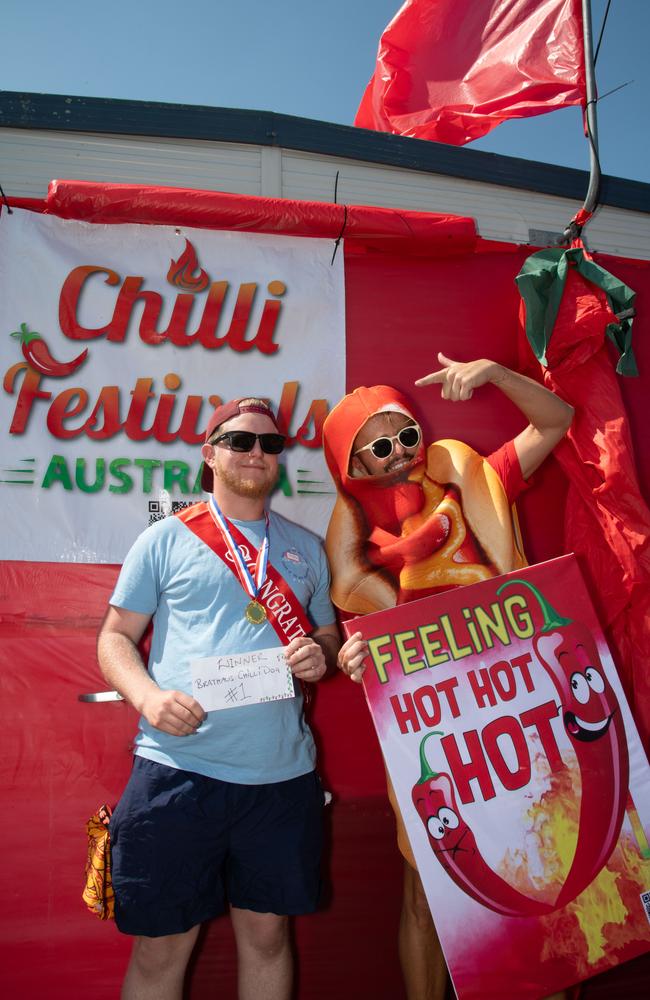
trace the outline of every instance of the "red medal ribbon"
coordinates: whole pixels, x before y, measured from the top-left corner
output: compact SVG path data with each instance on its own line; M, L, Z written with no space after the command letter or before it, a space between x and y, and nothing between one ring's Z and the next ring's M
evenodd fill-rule
M267 566L266 577L255 598L265 608L269 621L281 642L285 645L298 636L309 634L313 629L299 600L283 577L269 562ZM228 550L226 542L206 503L202 501L178 512L176 516L225 563L241 584L236 565L228 559ZM249 557L246 561L249 570L254 569L259 553L255 547L233 523L229 522L233 540L242 554L248 549Z
M235 542L232 532L233 526L231 522L221 511L213 495L208 504L208 508L223 537L225 543L234 564L242 586L249 594L257 604L257 595L260 588L266 579L269 545L269 519L268 512L264 511L265 529L265 534L263 543L258 552L252 573L247 565L242 553Z

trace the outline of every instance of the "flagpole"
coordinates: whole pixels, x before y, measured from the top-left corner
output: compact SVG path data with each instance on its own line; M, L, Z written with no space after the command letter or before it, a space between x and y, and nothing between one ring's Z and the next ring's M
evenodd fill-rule
M597 92L593 51L593 38L590 0L582 0L583 24L583 41L585 65L586 100L586 123L590 154L590 172L588 188L580 215L584 214L591 215L597 206L601 180L601 171L598 153L598 135L596 106L597 100ZM567 242L579 236L589 217L585 221L580 223L574 218L567 227L563 236Z
M586 81L586 114L588 135L590 150L590 176L587 194L584 205L585 211L593 212L597 204L601 178L601 173L598 155L597 103L597 92L593 51L593 43L591 9L590 0L582 0L583 12L583 27Z

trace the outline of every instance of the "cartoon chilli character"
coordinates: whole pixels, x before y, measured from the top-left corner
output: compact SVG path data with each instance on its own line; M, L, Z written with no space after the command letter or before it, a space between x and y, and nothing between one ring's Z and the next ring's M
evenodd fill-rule
M505 916L520 917L538 916L551 912L555 907L522 894L508 883L490 867L480 853L474 835L460 814L455 797L453 784L449 774L432 772L426 757L425 745L430 736L442 736L442 732L434 731L424 736L420 744L420 777L412 791L412 800L428 834L430 845L436 858L459 888L486 907Z
M534 638L534 648L540 662L553 682L561 702L561 716L579 765L582 786L578 838L572 864L556 903L558 908L576 897L591 883L606 864L618 840L626 806L629 776L629 762L626 735L618 701L604 671L591 631L583 624L561 616L534 585L522 579L512 579L503 584L496 593L518 584L532 591L538 601L544 621L540 633Z

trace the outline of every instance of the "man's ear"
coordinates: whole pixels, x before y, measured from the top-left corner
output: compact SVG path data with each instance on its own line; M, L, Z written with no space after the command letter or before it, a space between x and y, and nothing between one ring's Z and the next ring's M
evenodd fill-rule
M355 455L350 459L349 468L349 474L354 478L360 478L369 476L370 474L359 457Z
M212 462L209 460L213 458L213 450L212 446L208 444L203 444L201 451L202 457L206 464L211 466Z

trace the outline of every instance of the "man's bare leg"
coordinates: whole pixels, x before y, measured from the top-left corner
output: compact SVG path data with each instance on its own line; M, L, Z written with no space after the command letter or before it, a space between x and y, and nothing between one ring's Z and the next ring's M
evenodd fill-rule
M181 1000L182 996L186 967L198 935L199 924L185 933L154 938L148 937L135 937L131 957L121 992L121 1000Z
M420 878L417 872L405 860L404 865L404 891L399 933L399 956L408 1000L444 1000L447 980L447 969Z
M288 918L271 913L259 913L231 906L231 918L237 942L239 1000L289 1000L293 977L293 962L290 942Z

